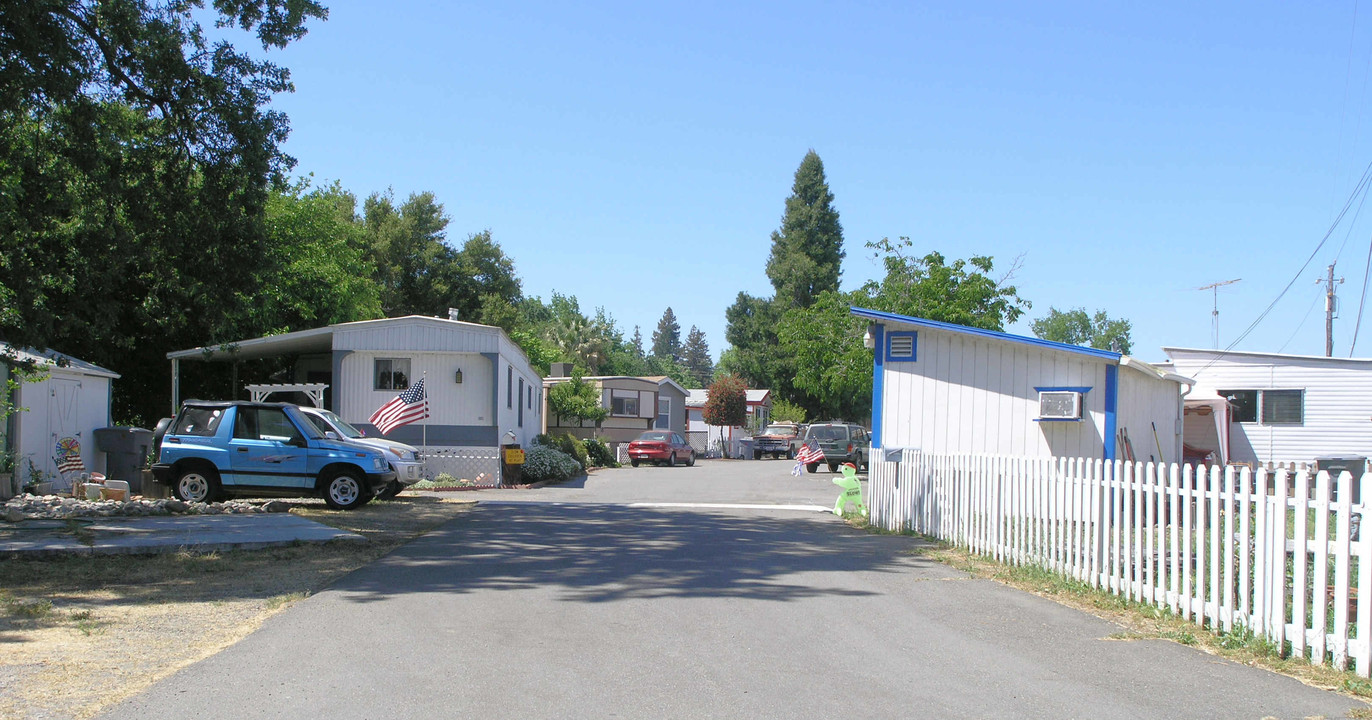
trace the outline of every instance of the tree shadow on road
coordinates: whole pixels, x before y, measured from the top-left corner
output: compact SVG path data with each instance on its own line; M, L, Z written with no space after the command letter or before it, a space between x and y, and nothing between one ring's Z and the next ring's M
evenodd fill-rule
M933 564L908 552L918 541L907 537L870 535L823 515L774 516L662 510L600 505L511 505L483 506L343 580L333 588L358 603L376 601L398 592L462 593L550 588L559 590L559 600L596 603L630 599L677 597L725 597L785 601L817 596L860 596L872 593L844 588L842 578L816 577L817 573L903 570Z

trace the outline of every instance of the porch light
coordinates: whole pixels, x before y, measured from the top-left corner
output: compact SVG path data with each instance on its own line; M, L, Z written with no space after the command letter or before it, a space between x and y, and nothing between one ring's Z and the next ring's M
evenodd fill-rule
M463 380L463 373L460 368L455 371L455 384L462 384Z

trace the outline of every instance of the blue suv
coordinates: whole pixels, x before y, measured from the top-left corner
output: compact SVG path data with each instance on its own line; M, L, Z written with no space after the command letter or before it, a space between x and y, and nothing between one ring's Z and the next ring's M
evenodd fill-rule
M158 461L151 466L157 482L170 485L177 498L189 502L211 502L227 494L257 496L320 496L334 509L350 509L362 506L397 477L381 451L345 440L327 438L293 405L277 403L193 401L187 401L157 441Z

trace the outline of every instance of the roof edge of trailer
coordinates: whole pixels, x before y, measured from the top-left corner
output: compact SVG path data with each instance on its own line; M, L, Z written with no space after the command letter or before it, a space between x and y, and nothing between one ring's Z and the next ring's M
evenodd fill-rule
M973 327L851 306L849 314L879 321L899 323L918 327L998 340L1092 357L1119 363L1127 356L1116 352L1068 344Z

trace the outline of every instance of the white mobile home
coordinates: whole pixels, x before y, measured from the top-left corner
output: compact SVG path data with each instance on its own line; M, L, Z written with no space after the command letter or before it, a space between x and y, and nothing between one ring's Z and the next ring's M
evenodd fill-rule
M875 352L871 434L874 449L910 448L938 454L988 454L1009 456L1155 460L1178 463L1182 457L1182 395L1192 382L1122 354L854 307L851 313L868 321L868 337Z
M1215 461L1249 463L1309 463L1322 456L1354 454L1372 458L1372 359L1351 359L1241 351L1227 351L1168 347L1164 348L1174 371L1195 378L1196 388L1187 398L1184 439L1189 451L1198 456L1213 453Z
M289 382L305 384L326 384L325 406L370 435L379 434L368 422L371 413L423 378L431 416L426 421L395 428L386 438L435 450L490 449L507 440L507 434L526 446L542 428L542 380L522 350L498 327L424 316L404 317L345 323L216 346L167 353L173 364L173 403L180 404L179 362L191 360L229 361L278 356L296 356Z
M34 474L49 480L58 480L56 487L61 490L70 487L69 478L76 471L58 472L58 459L75 455L81 458L81 466L90 471L104 471L105 455L96 450L93 430L111 425L110 409L111 381L120 377L117 373L55 351L14 350L3 345L5 354L32 365L39 371L39 380L20 384L11 399L14 405L23 409L12 414L6 423L0 423L0 448L13 458L13 480L0 483L0 497L9 497ZM11 378L12 367L0 361L0 383Z

